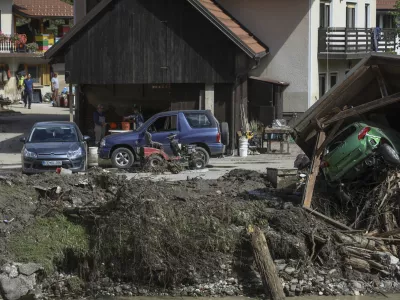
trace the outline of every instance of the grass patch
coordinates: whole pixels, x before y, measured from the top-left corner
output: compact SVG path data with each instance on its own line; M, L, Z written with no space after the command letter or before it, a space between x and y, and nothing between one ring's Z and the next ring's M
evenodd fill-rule
M66 250L72 250L77 257L86 256L89 250L89 238L83 226L72 223L64 216L59 215L51 218L40 218L36 220L32 227L28 227L25 231L11 237L8 246L10 253L14 256L14 260L20 262L33 262L41 264L45 269L49 273L53 271L56 264L61 263L65 257Z

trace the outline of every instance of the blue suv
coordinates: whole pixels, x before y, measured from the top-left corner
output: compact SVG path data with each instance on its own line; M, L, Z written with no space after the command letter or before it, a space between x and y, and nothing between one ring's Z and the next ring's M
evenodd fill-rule
M135 131L107 136L101 141L98 153L100 159L110 159L114 167L122 169L131 168L135 161L139 161L138 150L141 146L146 146L145 131L152 133L152 141L162 143L167 154L172 155L172 151L169 145L168 135L172 134L176 134L180 144L186 144L197 145L196 149L202 154L207 165L210 157L220 156L224 154L229 141L229 135L228 124L224 122L220 124L209 110L186 110L182 111L173 111L163 112L155 115L149 119L139 128Z

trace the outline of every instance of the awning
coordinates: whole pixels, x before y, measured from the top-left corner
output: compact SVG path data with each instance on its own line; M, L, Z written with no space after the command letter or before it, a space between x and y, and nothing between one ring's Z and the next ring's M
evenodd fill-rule
M339 129L354 121L352 118L358 118L374 112L384 114L400 114L400 56L391 54L370 53L353 68L347 75L345 80L331 89L319 100L303 114L293 127L296 142L309 157L313 155L316 139L316 133L322 129L328 134L339 120L344 120Z

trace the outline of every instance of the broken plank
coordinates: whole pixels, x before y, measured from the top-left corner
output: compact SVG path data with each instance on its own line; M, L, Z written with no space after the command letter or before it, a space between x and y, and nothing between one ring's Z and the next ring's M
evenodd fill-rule
M325 120L325 125L331 124L340 120L345 119L352 116L358 115L377 109L397 102L400 101L400 93L397 93L392 95L372 101L366 103L355 107L350 108L339 113L337 115L326 121Z
M316 157L317 156L321 155L324 150L326 147L328 143L332 141L335 135L338 131L339 130L341 125L343 124L344 120L339 120L332 129L329 133L329 134L325 140L322 144L318 149L316 153Z
M400 228L398 228L387 232L375 234L371 236L375 237L379 237L382 238L394 236L400 234Z
M320 148L323 143L325 139L325 134L322 130L318 134L316 143L314 153L311 164L311 172L308 176L304 194L303 197L303 207L310 208L311 206L314 189L317 176L318 176L320 164L321 161L319 155L315 155L317 154L317 150Z
M371 66L372 69L376 75L376 79L377 79L380 90L382 97L387 97L388 95L387 86L385 82L384 78L380 70L379 66L375 65Z
M343 224L316 211L306 207L303 207L307 212L313 215L322 219L326 222L335 227L339 229L346 230L352 230L351 228Z

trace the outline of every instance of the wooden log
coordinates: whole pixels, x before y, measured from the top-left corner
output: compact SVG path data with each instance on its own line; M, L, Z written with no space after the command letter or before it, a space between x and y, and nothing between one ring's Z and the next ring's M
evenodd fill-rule
M248 231L251 237L251 242L254 256L257 267L262 280L263 284L266 294L270 295L272 300L281 300L285 299L282 284L277 272L276 267L271 256L265 236L263 232L257 227L249 226Z
M371 254L363 251L357 250L354 249L349 247L345 247L345 250L351 255L359 258L366 259L371 259Z
M352 245L356 246L360 248L364 248L368 249L375 250L376 246L376 242L375 241L365 237L361 236L356 236L354 235L350 236L336 231L335 233L334 231L334 236L338 241L344 245Z
M370 264L365 260L357 258L352 257L348 257L346 258L345 259L345 264L351 266L352 268L357 270L361 272L368 273L370 272Z
M400 228L396 228L398 229L394 229L390 231L382 233L376 233L372 234L372 236L377 237L379 237L384 238L393 236L398 235L400 234Z

